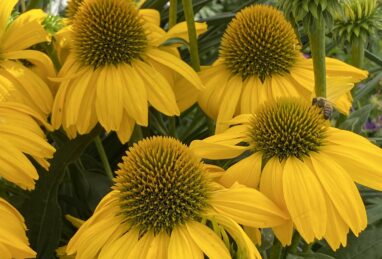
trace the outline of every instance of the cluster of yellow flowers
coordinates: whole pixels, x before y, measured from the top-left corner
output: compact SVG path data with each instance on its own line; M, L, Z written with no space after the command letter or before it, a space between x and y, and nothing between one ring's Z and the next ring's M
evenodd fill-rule
M147 126L149 105L167 116L176 116L197 102L205 113L216 121L216 134L203 140L194 140L189 147L174 138L155 136L136 142L124 156L114 179L113 190L102 199L92 217L82 225L67 246L66 253L80 259L103 258L201 258L205 255L212 259L231 258L230 242L235 241L237 258L261 258L256 246L260 241L260 228L271 228L282 245L290 245L295 229L307 243L324 238L334 250L346 244L349 229L357 236L367 225L366 211L355 182L382 191L382 150L357 134L331 127L320 107L310 104L314 94L314 76L312 60L303 56L298 38L292 26L280 11L268 5L255 5L242 9L230 23L221 41L219 57L214 64L197 73L180 58L176 45L162 44L173 37L189 41L186 22L179 23L167 31L161 29L159 13L154 10L138 9L132 2L124 0L71 0L65 27L55 35L55 47L62 67L57 73L49 56L29 47L51 39L41 24L47 15L40 10L26 11L11 22L10 15L18 0L7 0L0 3L0 163L0 176L24 189L32 190L39 176L30 159L47 169L56 149L48 142L41 127L51 130L63 128L70 138L88 133L99 123L106 132L115 131L123 144L130 139L135 125ZM0 199L0 258L31 258L37 255L28 245L23 217L6 200ZM350 91L355 83L367 77L368 73L332 58L326 58L327 72L327 97L341 113L347 114L352 102ZM217 166L203 162L203 158L211 160L238 158L226 171ZM206 32L206 24L196 23L198 34Z

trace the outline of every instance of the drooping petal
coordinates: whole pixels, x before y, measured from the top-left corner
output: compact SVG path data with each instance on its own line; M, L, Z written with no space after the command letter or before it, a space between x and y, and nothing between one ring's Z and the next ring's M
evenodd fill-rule
M168 259L176 259L180 258L191 259L195 258L196 259L200 259L204 258L202 250L198 246L190 235L186 227L182 225L177 227L172 231L168 247Z
M175 95L171 87L164 77L156 71L153 67L146 63L138 61L135 62L136 68L135 66L136 71L140 74L141 78L144 80L148 95L148 99L151 104L158 110L163 113L169 116L177 115L181 114L178 107L177 108Z
M330 219L329 224L327 224L327 228L326 232L324 236L325 239L328 243L330 247L334 250L338 249L340 245L346 246L347 242L347 237L349 230L349 228L337 211L333 206L328 196L326 196L327 201L327 205L328 219Z
M148 251L146 257L148 259L153 258L162 259L166 259L170 257L168 255L170 238L168 234L164 232L161 232L158 234L153 238L151 246ZM195 258L197 257L192 257Z
M209 68L203 69L199 74L202 81L206 88L207 89L203 90L199 97L199 104L203 111L209 116L214 119L216 119L218 115L220 106L227 83L231 75L224 67L222 64L217 66L213 66Z
M320 239L322 238L326 231L327 217L326 204L321 186L317 179L307 165L302 161L294 157L290 157L286 161L283 173L283 189L285 201L293 222L301 235L308 243L313 242L315 238Z
M368 140L361 136L348 131L333 128L329 128L327 140L329 142L323 147L322 151L334 159L356 182L374 189L382 190L382 167L380 166L382 163L382 153L380 148L374 145Z
M126 110L130 115L139 125L146 126L148 125L148 102L147 91L143 81L142 80L135 70L134 67L127 64L122 65L124 73L122 78L124 79L125 86L126 98L123 103Z
M186 227L189 234L193 240L208 257L212 259L230 259L231 257L229 252L227 248L222 241L216 234L216 233L204 225L200 223L195 221L190 222L186 223Z
M312 153L310 157L314 171L313 171L320 182L323 188L326 192L330 200L343 219L356 235L365 228L367 224L367 220L365 208L358 190L350 176L331 158L323 153L318 154Z
M228 122L233 118L238 105L239 99L241 94L242 86L242 81L241 77L237 76L232 76L229 80L226 87L219 110L218 116L216 122L216 127L215 132L216 134L224 132L229 126Z
M245 258L252 259L261 259L261 256L253 242L250 239L244 231L235 221L228 217L224 215L220 214L214 214L210 213L208 217L224 227L224 229L228 231L238 245L239 251L241 250L245 254Z

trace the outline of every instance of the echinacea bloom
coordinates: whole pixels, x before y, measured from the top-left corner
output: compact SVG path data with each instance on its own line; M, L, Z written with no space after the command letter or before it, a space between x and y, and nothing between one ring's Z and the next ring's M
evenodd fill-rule
M28 49L32 46L39 43L49 41L49 36L41 24L47 15L41 10L30 10L11 20L11 13L18 0L8 0L2 2L0 6L0 101L13 101L22 103L30 107L46 118L52 109L53 99L52 93L46 77L55 76L55 72L52 62L48 56L41 52ZM43 78L39 77L42 73L46 76Z
M70 137L75 137L77 133L86 134L99 122L106 131L115 131L122 142L126 142L130 137L135 123L145 126L148 124L148 108L149 104L159 111L169 116L179 115L180 111L177 105L175 94L171 84L161 72L170 70L174 73L181 76L196 89L201 89L202 85L198 76L187 64L169 52L162 49L161 44L168 39L166 34L159 26L159 13L155 10L137 10L133 2L122 0L84 0L72 19L71 32L71 51L59 73L60 86L54 102L52 117L53 127L58 128L62 125Z
M238 184L228 189L214 182L214 177L221 174L215 167L205 164L184 145L177 140L169 137L153 137L139 141L130 148L119 167L115 181L114 190L104 197L96 209L92 217L84 223L70 241L67 247L68 255L76 253L78 259L107 258L168 259L187 258L203 258L203 253L212 259L232 258L220 235L227 237L227 231L237 245L239 254L244 258L261 258L256 248L239 224L249 224L253 227L268 227L282 224L288 219L278 207L258 191ZM208 227L210 223L215 224L220 230L216 233Z
M49 128L41 114L21 104L9 102L0 103L0 169L0 177L12 182L22 188L30 190L34 188L35 182L38 178L38 174L34 166L28 158L27 154L42 166L47 169L49 166L48 158L52 158L55 150L46 140L43 132L39 124L43 124Z
M258 107L266 101L281 97L301 97L311 100L314 94L314 75L312 59L306 59L301 52L299 42L292 26L285 18L281 12L271 6L263 5L255 5L242 9L230 23L223 36L220 47L219 58L212 66L200 72L200 76L206 88L200 96L199 103L202 109L212 118L216 120L216 134L223 131L228 127L224 123L236 115L255 112ZM348 113L352 100L346 95L356 82L368 77L367 71L360 70L335 59L326 58L327 74L327 98L336 105L337 109L344 113Z
M363 137L351 132L334 128L330 126L328 121L324 119L321 109L316 106L312 106L303 99L289 98L283 98L275 102L268 102L263 105L256 114L239 115L231 121L233 126L223 133L192 142L190 147L196 154L209 159L225 159L237 157L245 152L249 155L230 167L220 179L220 183L228 187L236 182L255 188L259 187L261 192L265 194L279 206L290 214L291 222L281 227L277 227L273 229L277 236L284 245L291 243L293 224L307 243L324 237L333 249L337 249L341 244L345 246L349 229L357 236L367 225L366 211L355 182L374 189L382 190L382 150Z
M0 197L0 254L2 259L13 259L36 258L36 252L32 250L29 246L29 242L25 232L26 228L23 216L10 204L6 201Z

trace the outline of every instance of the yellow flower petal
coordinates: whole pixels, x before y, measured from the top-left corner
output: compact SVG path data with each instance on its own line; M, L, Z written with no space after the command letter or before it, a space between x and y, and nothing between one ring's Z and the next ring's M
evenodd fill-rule
M181 38L188 42L189 42L188 32L187 23L185 22L182 22L178 23L174 26L168 31L167 36L169 38ZM207 23L203 22L194 22L195 26L197 35L198 36L201 34L206 32L207 30Z
M150 65L146 63L137 60L134 64L136 70L144 81L147 89L148 97L149 102L158 110L163 113L169 116L177 115L181 114L178 107L177 108L175 95L171 87L161 74L160 74Z
M148 22L152 23L157 26L160 26L160 14L157 10L153 9L139 9L139 13L142 17L142 18Z
M0 9L0 37L2 37L2 35L6 29L8 24L9 18L11 14L14 7L18 1L19 0L6 0L8 1L3 1L1 6Z
M225 159L232 158L236 157L240 155L248 149L247 147L236 146L230 145L211 143L199 140L195 140L191 143L190 148L194 153L203 158L212 159Z
M215 132L216 134L224 132L229 127L228 122L233 118L238 105L239 99L241 95L242 83L242 79L238 76L234 76L229 79L222 100L222 104L224 105L224 109L220 108L216 122L216 127Z
M124 73L122 78L125 85L125 95L126 99L123 103L126 111L139 125L146 126L148 125L148 102L147 91L143 81L142 80L135 70L134 67L127 64L123 65L122 64Z
M262 154L259 152L257 152L242 160L241 160L232 166L228 168L226 172L219 180L220 183L227 187L232 186L236 182L245 185L249 187L257 188L260 181L261 170L262 166Z
M3 36L2 49L3 52L7 52L21 50L25 49L34 45L38 43L50 40L49 35L44 29L41 24L46 15L41 9L33 9L22 14L13 21L9 26Z
M204 225L195 221L190 222L186 223L187 230L193 240L207 256L211 259L229 259L231 258L230 254L228 250L224 244L221 239L219 239L215 232L210 229Z
M333 128L328 129L328 135L327 139L328 143L321 151L325 153L334 159L356 182L374 189L382 190L382 167L380 166L382 163L382 152L380 148L371 143L363 137L351 132Z
M168 259L176 259L180 258L191 259L195 258L198 259L202 259L204 258L202 250L198 246L194 241L188 232L186 226L180 225L172 231L168 248Z
M146 258L150 258L165 259L169 258L168 255L170 238L167 233L163 232L160 232L160 233L156 235L152 241L151 247L148 251ZM179 258L183 258L185 257L181 257ZM193 257L191 258L195 258L197 257ZM202 256L201 259L203 258Z
M244 258L253 259L261 259L261 256L254 244L243 230L235 221L228 217L220 214L209 214L208 217L212 219L225 228L234 239L237 243L240 252L241 250L245 254Z
M229 189L220 190L215 192L211 199L211 204L214 209L224 215L226 215L233 219L237 222L244 225L254 227L273 227L284 223L289 217L283 212L268 198L257 190L240 185L235 185Z
M327 229L325 234L324 237L328 243L330 247L334 250L338 249L340 245L346 246L347 242L347 237L349 230L349 228L342 218L339 214L337 210L333 207L332 203L328 197L326 196L327 201L327 205L328 219L330 219L330 224L327 224Z
M309 156L314 169L313 171L320 182L323 188L326 192L330 200L342 218L350 227L356 235L361 231L367 227L367 219L364 205L358 190L350 176L331 158L323 153L317 154L313 153Z
M286 160L286 161L283 173L283 189L285 201L293 222L301 235L308 243L313 242L315 238L321 239L325 233L326 229L327 219L326 203L323 195L322 188L317 179L306 164L297 158L291 157Z
M182 76L197 89L201 90L202 89L204 88L200 79L194 70L180 59L164 51L158 50L160 49L150 48L146 53L150 58L163 65L170 68L181 75Z

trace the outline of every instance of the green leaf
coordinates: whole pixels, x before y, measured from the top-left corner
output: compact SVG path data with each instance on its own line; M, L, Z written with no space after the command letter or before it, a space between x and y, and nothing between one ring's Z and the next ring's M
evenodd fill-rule
M335 253L333 253L334 258L339 259L357 259L361 258L368 259L380 259L382 254L382 228L370 227L360 234L358 238L351 234L348 239L348 243L346 247L338 249Z
M382 198L375 198L377 199L369 200L369 202L372 201L373 203L371 205L367 206L367 210L368 224L371 225L381 220L382 218Z
M301 253L297 255L292 254L288 254L286 258L287 259L335 259L334 257L321 253L316 253L310 252L312 253Z
M380 72L372 79L365 84L364 87L362 87L356 88L354 96L355 98L353 99L358 100L359 100L364 97L371 93L379 83L382 78L382 72Z
M62 217L61 210L57 198L60 185L65 175L67 165L72 162L78 159L84 150L101 131L101 127L96 127L93 131L86 135L80 136L73 140L68 140L64 141L60 139L61 144L57 150L51 162L50 168L48 173L40 167L40 178L36 185L35 189L23 205L21 210L25 218L28 229L28 235L31 246L38 254L38 258L45 258L49 259L54 257L55 249L58 247L62 229ZM53 133L53 138L55 133Z
M373 53L367 50L365 50L365 57L369 59L371 61L372 61L378 65L382 67L382 58L379 57Z
M346 121L339 125L340 128L343 129L355 132L355 133L359 133L362 131L363 127L367 120L374 106L372 104L368 104L350 114Z

